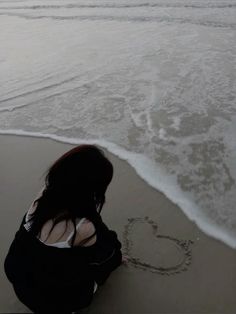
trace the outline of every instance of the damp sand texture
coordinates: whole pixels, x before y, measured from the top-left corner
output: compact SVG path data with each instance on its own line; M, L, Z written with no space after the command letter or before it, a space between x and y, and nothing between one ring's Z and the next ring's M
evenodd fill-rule
M103 212L103 216L106 223L118 232L119 237L123 244L123 248L129 256L139 262L142 267L135 265L132 260L115 271L104 286L96 294L92 304L87 312L91 314L134 314L161 314L165 313L182 314L210 314L214 313L231 314L236 312L235 292L236 288L236 252L221 242L207 236L200 231L195 224L189 221L179 208L172 203L163 195L146 184L127 163L107 153L115 168L114 178L107 192L107 200ZM74 146L45 139L11 136L0 136L1 154L0 158L1 178L1 238L1 265L22 217L41 187L42 181L42 175L55 159ZM1 266L1 278L0 313L25 313L29 312L16 298L11 286L5 276ZM157 238L162 235L166 238Z

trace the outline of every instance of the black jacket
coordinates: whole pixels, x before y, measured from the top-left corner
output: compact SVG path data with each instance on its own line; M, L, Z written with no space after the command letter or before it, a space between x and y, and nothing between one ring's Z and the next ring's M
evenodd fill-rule
M4 264L7 277L12 284L19 299L28 307L33 311L39 313L65 313L78 310L87 306L91 303L93 295L94 281L99 285L103 284L109 276L111 272L121 264L121 244L118 240L115 232L108 229L103 222L99 214L93 223L94 223L97 234L97 242L91 246L83 247L59 248L45 245L24 228L25 216L20 227L11 245Z

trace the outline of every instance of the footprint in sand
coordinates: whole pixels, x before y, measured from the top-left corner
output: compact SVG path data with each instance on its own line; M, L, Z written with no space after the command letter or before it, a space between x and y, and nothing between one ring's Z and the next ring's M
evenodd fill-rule
M158 234L158 225L148 217L143 218L130 218L127 225L125 226L123 252L127 256L129 265L163 275L173 275L187 270L191 263L192 255L190 247L193 241L189 240L180 240L170 236L162 235Z

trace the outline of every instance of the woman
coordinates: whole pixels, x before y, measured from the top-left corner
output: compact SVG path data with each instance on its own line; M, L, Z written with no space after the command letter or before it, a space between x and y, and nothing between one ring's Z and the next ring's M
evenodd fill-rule
M120 265L122 259L121 250L121 244L118 240L115 232L108 229L102 220L100 213L105 201L105 193L113 175L113 168L111 162L106 158L101 150L92 145L81 145L67 152L52 165L47 174L44 188L40 197L34 201L33 205L24 217L20 227L10 248L5 261L5 271L8 278L13 285L16 294L21 301L35 313L69 313L88 306L91 302L95 290L106 281L112 271Z

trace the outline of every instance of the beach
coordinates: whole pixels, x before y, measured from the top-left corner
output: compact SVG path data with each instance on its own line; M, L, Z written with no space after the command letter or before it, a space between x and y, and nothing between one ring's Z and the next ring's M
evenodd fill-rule
M4 273L3 265L6 254L24 215L44 185L45 174L54 161L65 152L79 144L95 144L102 148L114 166L114 177L108 189L102 215L105 223L118 234L126 261L110 277L104 286L99 288L90 307L81 312L93 314L203 314L236 314L236 262L236 136L236 0L65 0L0 0L0 69L0 147L1 259L0 313L29 313L28 309L18 301Z
M155 314L159 313L184 314L217 314L236 313L235 291L236 287L236 251L227 246L223 242L207 236L194 223L189 220L178 207L171 202L161 193L151 187L137 175L135 171L129 164L106 151L106 154L113 164L114 168L114 177L107 192L106 203L102 212L103 219L109 227L117 232L119 238L123 245L123 251L128 257L127 265L121 265L110 277L104 286L97 291L90 307L86 309L86 313L106 314L110 313L125 314ZM1 153L0 158L1 180L0 188L1 194L1 280L0 313L30 313L30 311L18 301L3 271L3 263L11 242L24 214L30 206L43 184L43 176L50 165L62 154L73 147L73 145L61 143L48 139L18 136L0 135Z
M149 185L162 192L207 234L221 240L232 248L236 248L236 214L234 209L236 201L235 187L236 183L236 111L235 107L236 91L236 58L236 0L210 0L206 2L199 0L95 0L40 0L2 1L0 3L0 41L1 45L0 56L1 75L0 80L0 134L49 138L69 144L96 143L128 162Z

